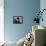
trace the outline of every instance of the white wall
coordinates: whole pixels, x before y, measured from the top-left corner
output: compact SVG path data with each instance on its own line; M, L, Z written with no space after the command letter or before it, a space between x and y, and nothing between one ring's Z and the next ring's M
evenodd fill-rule
M4 0L0 0L0 42L4 41Z

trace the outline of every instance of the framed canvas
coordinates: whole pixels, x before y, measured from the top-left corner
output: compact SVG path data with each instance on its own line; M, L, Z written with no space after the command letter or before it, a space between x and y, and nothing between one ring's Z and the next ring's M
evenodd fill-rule
M22 24L23 22L23 16L13 16L13 24Z

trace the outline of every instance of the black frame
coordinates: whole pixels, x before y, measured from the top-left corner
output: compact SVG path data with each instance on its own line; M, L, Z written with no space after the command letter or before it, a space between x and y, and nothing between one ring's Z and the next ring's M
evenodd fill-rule
M13 16L13 24L23 24L23 16ZM15 22L17 17L21 18L22 19L20 23L17 23Z

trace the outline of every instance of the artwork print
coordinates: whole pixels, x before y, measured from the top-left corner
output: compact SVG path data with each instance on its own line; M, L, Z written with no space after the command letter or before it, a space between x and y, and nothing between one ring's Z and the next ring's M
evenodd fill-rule
M23 22L23 16L13 16L13 24L22 24Z

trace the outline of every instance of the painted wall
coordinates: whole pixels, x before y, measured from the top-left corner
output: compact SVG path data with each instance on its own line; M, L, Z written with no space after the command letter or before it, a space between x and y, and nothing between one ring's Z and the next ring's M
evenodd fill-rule
M43 12L42 18L43 16L43 23L41 20L40 25L46 26L46 10ZM40 3L41 1L40 6L41 11L44 9L46 9L46 4L46 0L41 0Z
M40 0L6 0L5 3L5 24L4 22L5 26L4 24L5 28L5 40L10 41L17 41L21 38L24 37L31 29L33 24L34 25L35 23L36 22L33 23L33 21L34 17L38 16L35 14L38 10L39 12L40 6ZM23 16L23 24L13 24L13 16Z
M41 20L40 25L41 25L46 27L46 10L45 10L42 16L43 18L43 23ZM46 9L46 0L41 0L40 3L40 10ZM46 41L45 39L45 43L46 45Z
M4 41L4 0L0 0L0 42Z

